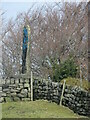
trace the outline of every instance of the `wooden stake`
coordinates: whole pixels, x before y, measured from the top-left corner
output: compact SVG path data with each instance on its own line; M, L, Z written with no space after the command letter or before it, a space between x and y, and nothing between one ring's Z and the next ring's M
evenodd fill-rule
M81 64L80 67L80 87L82 87L82 75Z
M31 101L33 101L33 79L32 70L31 73Z
M60 102L60 107L62 105L63 93L64 93L66 80L64 80L64 82L62 92Z

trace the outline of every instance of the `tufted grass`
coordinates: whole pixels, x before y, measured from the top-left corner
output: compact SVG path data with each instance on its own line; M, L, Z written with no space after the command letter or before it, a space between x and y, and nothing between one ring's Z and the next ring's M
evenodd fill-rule
M51 103L45 100L39 100L35 101L21 102L20 101L18 102L14 102L2 103L2 114L3 118L85 118L84 116L80 116L76 114L68 108L63 106L60 106L54 103Z
M67 77L69 78L65 78L66 82L67 85L74 86L78 86L79 88L80 84L80 79L76 78ZM90 86L88 85L90 85L88 81L89 80L84 80L83 78L82 83L82 88L85 90L90 91ZM61 80L61 83L65 82L64 81L64 80L65 79Z

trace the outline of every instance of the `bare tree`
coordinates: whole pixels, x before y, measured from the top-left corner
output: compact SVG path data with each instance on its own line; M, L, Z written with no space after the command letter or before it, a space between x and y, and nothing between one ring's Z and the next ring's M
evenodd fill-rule
M87 3L78 3L80 4L74 3L53 3L53 5L51 6L47 4L44 5L40 8L34 9L34 7L32 7L25 13L20 13L17 17L15 21L10 20L7 25L6 29L3 32L3 63L2 61L3 67L4 75L9 76L13 75L14 74L19 74L21 70L22 58L22 49L23 31L23 27L25 24L29 24L31 29L31 38L30 42L31 46L30 51L30 58L31 68L35 74L36 75L48 76L49 72L52 72L49 59L55 60L55 59L60 62L66 60L71 53L79 66L81 63L86 65L87 66L87 37L88 39L87 30L88 27L87 22L88 17L87 14ZM86 71L87 67L84 67L84 72ZM47 63L45 62L48 57Z

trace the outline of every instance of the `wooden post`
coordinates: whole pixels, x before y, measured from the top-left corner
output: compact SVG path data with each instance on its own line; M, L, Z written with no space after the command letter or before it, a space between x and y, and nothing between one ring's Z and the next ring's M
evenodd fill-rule
M62 105L63 93L64 95L65 84L66 80L64 80L64 82L62 92L60 102L60 107Z
M33 79L32 70L31 73L31 101L33 101Z
M2 103L0 103L0 120L2 119Z
M81 64L80 67L80 87L82 87L82 75Z

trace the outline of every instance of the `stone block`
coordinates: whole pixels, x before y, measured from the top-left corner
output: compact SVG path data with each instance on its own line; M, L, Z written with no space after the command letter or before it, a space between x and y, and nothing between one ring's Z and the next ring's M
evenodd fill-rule
M20 83L23 83L24 81L24 79L22 78L20 78Z
M1 90L4 92L10 91L10 90L6 88L6 89Z
M11 93L10 95L12 96L16 96L16 93Z
M29 84L30 83L29 80L24 81Z
M14 84L10 84L9 87L12 88L16 87L16 85Z
M15 79L15 84L18 84L19 83L19 79Z
M81 107L81 104L77 104L77 107Z
M14 84L15 83L15 79L12 78L11 80L11 84Z
M28 96L28 92L22 91L21 93L24 97L24 98Z
M29 83L29 79L25 79L25 83Z
M20 84L19 82L19 87L22 88L23 88L23 84Z
M24 98L24 95L21 94L17 94L17 97L22 98Z
M29 86L28 91L29 93L31 90Z
M18 97L14 97L14 101L20 101L20 98Z
M6 82L6 84L10 84L10 79L7 79Z
M22 89L18 87L18 88L15 89L19 91Z
M90 93L88 93L88 98L90 98Z
M83 101L79 100L79 104L82 104L82 102Z
M28 90L27 89L23 89L22 88L21 93L28 93Z
M8 97L12 96L11 95L10 92L6 93L7 98Z
M80 104L78 101L75 101L75 105Z
M80 108L79 111L82 112L83 112L83 108Z
M88 101L83 101L84 104L88 103L86 102Z
M2 97L0 97L0 103L4 102L4 98Z
M18 92L18 90L16 89L11 89L10 92Z
M5 80L0 80L0 84L5 84Z
M24 84L22 83L17 84L20 86L21 86Z
M79 101L79 97L74 98L78 101Z
M24 83L24 88L26 88L30 87L28 83Z
M2 93L1 95L2 97L6 97L6 93Z
M42 82L42 86L46 86L46 83L44 82Z

